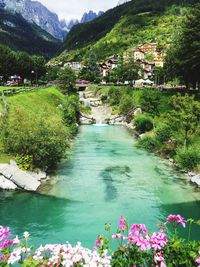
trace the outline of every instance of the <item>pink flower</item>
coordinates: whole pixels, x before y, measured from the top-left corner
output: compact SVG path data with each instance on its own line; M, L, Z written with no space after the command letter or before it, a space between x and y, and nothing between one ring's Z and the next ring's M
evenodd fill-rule
M197 266L200 267L200 257L198 257L197 256L196 261L199 265ZM200 252L199 250L199 254L200 256Z
M130 230L129 231L134 233L136 230L143 231L141 232L145 235L149 234L148 233L144 224L133 224L130 228Z
M97 250L100 243L101 243L101 239L98 237L95 242L95 245L93 249L95 252Z
M156 266L158 266L158 262L160 262L160 267L167 267L167 266L164 262L164 258L162 254L160 253L158 253L154 255L154 261L156 264Z
M164 223L167 224L168 222L173 224L175 227L176 223L180 224L179 223L185 228L185 224L186 222L183 217L182 218L179 214L177 215L169 215L166 222Z
M125 230L125 218L124 220L123 216L122 214L119 222L120 228L121 230Z
M11 233L9 231L9 227L5 228L2 227L4 226L0 226L0 241L4 240L5 239L7 238L5 237L10 237L11 235Z
M13 244L13 240L5 240L4 242L0 243L0 251L4 248Z
M151 237L150 240L150 242L153 249L154 247L155 252L157 250L159 250L163 247L165 246L168 241L166 235L163 231L159 232L154 232Z

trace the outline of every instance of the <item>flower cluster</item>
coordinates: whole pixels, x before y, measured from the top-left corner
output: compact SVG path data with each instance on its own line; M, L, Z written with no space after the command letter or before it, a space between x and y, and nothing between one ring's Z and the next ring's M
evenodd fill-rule
M0 266L2 262L3 263L8 263L8 262L10 255L11 251L13 250L16 245L19 245L19 241L17 236L15 239L8 239L6 238L11 237L11 233L10 232L9 227L4 228L3 226L0 226Z
M130 230L126 219L121 215L119 223L119 229L117 234L112 236L113 240L116 239L120 245L119 249L126 254L128 253L128 249L136 248L140 251L147 252L152 255L155 265L158 266L165 267L166 265L164 261L164 257L163 250L167 244L168 240L166 234L163 230L167 230L166 224L168 223L172 224L176 233L177 226L180 224L185 228L186 221L179 215L169 215L166 222L161 224L162 227L159 232L149 233L148 232L144 224L131 224ZM127 235L125 235L125 230L127 230Z
M169 215L166 222L165 223L165 224L170 223L172 224L175 229L176 227L177 226L175 225L180 224L185 228L185 226L186 220L185 222L184 218L179 215Z
M105 266L110 267L110 258L107 254L107 251L104 251L104 253L101 257L97 252L92 252L91 250L82 247L79 241L75 247L68 243L66 244L53 244L55 245L48 244L44 246L40 246L35 252L32 257L32 255L28 254L24 261L31 257L33 260L37 261L39 265L50 266L67 266L65 267L75 266L79 264L79 266ZM11 254L7 262L9 264L13 264L19 261L21 257L25 254L29 253L31 249L21 248L16 248Z
M137 247L141 250L150 250L151 248L156 251L159 250L165 246L168 241L166 235L163 231L158 232L154 232L152 235L148 234L148 232L144 224L134 224L130 227L128 236L124 236L124 235L120 233L112 236L113 239L122 240L127 240L127 246L125 247L136 244Z
M27 248L27 242L29 238L29 233L25 231L23 235L26 242L26 246L21 242L19 240L17 235L15 239L7 240L6 238L11 236L11 234L8 227L4 228L0 226L0 265L12 265L16 263L21 263L29 261L31 262L30 266L64 266L68 267L79 266L91 267L96 266L101 266L110 267L110 261L111 257L107 255L109 251L105 250L100 254L96 251L91 251L90 249L82 247L79 241L75 247L68 243L64 244L58 244L41 246L33 252L31 248Z
M9 231L9 227L5 228L2 227L4 226L0 226L0 241L7 239L6 238L11 236L11 233Z

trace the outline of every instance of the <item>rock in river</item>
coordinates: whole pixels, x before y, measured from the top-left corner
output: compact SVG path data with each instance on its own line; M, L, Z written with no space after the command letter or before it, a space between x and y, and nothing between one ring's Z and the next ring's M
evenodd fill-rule
M24 171L18 168L18 166L14 165L4 164L0 164L0 175L14 183L18 187L28 191L36 191L40 185L40 182L32 176Z

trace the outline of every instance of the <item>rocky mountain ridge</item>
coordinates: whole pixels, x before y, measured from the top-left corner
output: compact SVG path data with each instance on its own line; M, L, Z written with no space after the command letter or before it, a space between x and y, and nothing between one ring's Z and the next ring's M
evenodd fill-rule
M0 7L5 7L3 8L8 9L20 14L28 21L37 25L47 32L49 33L54 37L61 40L65 39L66 36L70 30L73 26L79 23L82 23L90 21L104 13L101 11L96 14L95 12L91 11L87 12L89 13L84 13L80 21L77 19L73 19L68 22L65 21L67 20L59 20L58 15L54 13L49 10L42 4L38 1L26 0L0 0Z
M39 55L43 56L48 59L54 55L61 45L61 41L55 38L35 24L29 22L23 18L20 14L12 12L4 8L0 8L0 44L10 47L13 51L24 51L32 55Z
M62 20L61 23L63 23L63 27L65 24L65 27L67 30L68 33L72 27L80 23L84 23L89 22L93 20L98 17L104 13L103 11L99 11L98 13L94 12L91 9L89 12L85 12L80 20L76 19L71 19L70 21Z
M0 0L0 3L4 4L4 9L9 9L20 14L28 21L36 24L42 28L44 30L49 33L54 37L62 40L66 35L66 31L62 27L59 20L58 15L50 11L43 5L39 2L38 1L26 0Z
M87 14L87 12L84 13L80 21L80 23L82 23L89 22L98 17L104 13L103 11L98 11L100 12L96 13L90 10Z

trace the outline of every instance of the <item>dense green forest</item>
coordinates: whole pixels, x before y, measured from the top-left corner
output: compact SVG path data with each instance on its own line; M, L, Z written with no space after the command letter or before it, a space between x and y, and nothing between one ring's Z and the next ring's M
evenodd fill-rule
M77 25L72 28L59 52L60 53L66 51L57 58L58 61L79 61L88 59L90 53L93 50L96 54L99 61L115 53L121 53L130 48L146 42L158 42L164 49L170 43L172 35L179 22L185 15L188 7L197 2L193 0L179 1L181 0L169 0L159 1L147 0L143 1L135 0L109 10L104 14L91 22Z
M37 78L40 79L41 77L46 75L47 69L46 65L46 61L44 57L35 55L31 56L26 52L21 52L19 51L15 52L13 51L9 48L3 45L0 45L0 72L2 77L1 82L6 82L9 77L15 75L15 74L19 75L23 78L22 79L26 78L31 80L35 80L35 75L37 72Z
M48 59L52 57L61 45L61 41L56 39L36 25L28 22L20 15L4 9L0 7L0 43L9 47L15 51L24 51L32 55L39 55L43 56Z

